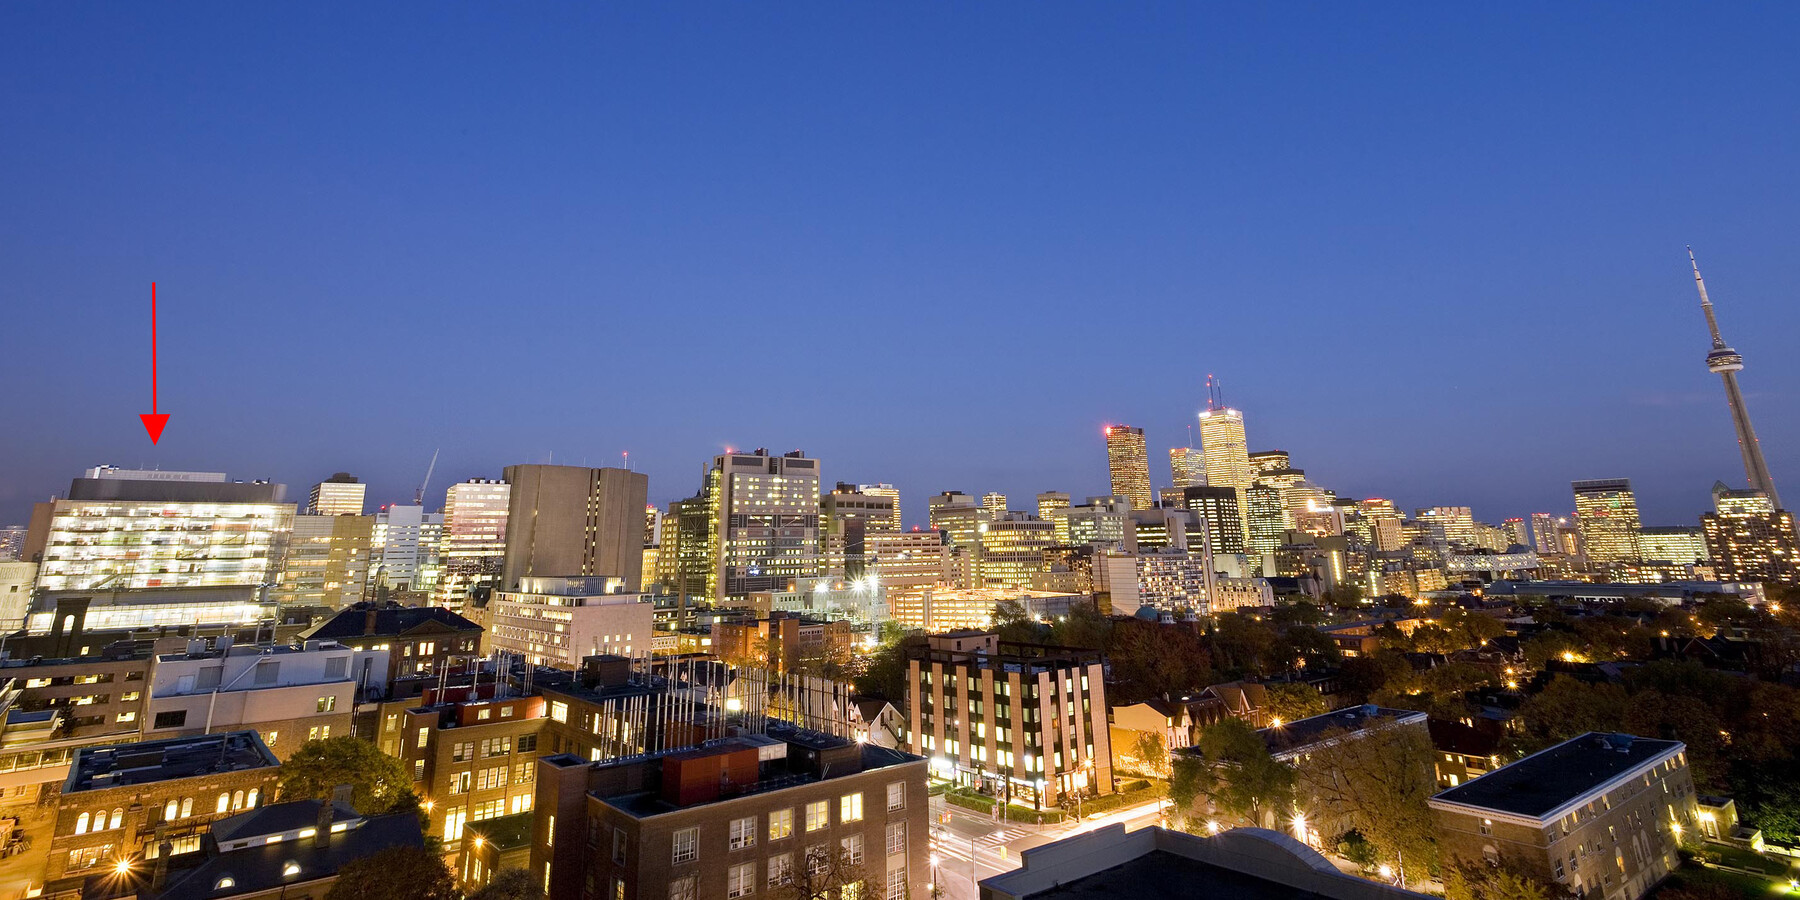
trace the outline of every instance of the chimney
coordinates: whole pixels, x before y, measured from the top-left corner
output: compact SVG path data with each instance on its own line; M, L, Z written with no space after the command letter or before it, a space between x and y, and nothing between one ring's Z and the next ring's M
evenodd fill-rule
M340 803L350 805L354 789L349 785L339 785L334 788L330 797L321 801L313 839L316 847L324 847L329 844L331 827L333 823L335 806Z
M376 633L378 611L372 606L365 611L364 635L371 635Z

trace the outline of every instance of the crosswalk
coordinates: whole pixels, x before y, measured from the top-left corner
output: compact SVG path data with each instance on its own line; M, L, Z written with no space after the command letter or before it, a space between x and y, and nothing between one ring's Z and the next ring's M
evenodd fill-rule
M1018 826L1010 826L976 837L972 840L953 831L933 835L932 849L943 859L970 863L972 848L981 865L1001 870L1013 869L1018 866L1017 852L1009 846L1012 842L1036 834L1033 830Z

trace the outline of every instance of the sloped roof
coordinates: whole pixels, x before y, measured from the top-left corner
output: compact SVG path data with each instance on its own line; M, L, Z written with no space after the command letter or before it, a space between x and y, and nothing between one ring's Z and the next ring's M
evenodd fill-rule
M366 635L401 636L431 625L439 626L428 630L481 631L481 626L443 607L406 607L393 604L378 607L367 603L359 603L341 610L333 617L302 632L301 639L337 639L358 637ZM372 609L375 614L373 628L369 627L368 614Z

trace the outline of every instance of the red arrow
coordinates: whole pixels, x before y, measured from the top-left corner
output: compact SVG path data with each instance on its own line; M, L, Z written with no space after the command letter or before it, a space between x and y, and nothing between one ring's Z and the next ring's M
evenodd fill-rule
M158 442L170 415L158 413L157 366L156 294L156 287L153 281L152 286L151 315L152 402L152 413L140 414L140 418L153 444Z

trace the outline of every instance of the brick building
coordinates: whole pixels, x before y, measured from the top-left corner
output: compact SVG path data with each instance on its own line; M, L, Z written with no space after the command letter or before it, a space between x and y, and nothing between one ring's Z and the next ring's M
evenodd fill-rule
M359 603L300 633L301 640L332 640L359 651L352 677L363 699L389 699L421 696L426 688L437 681L441 673L458 674L469 672L480 656L481 626L442 607L404 607L397 604Z
M431 820L426 832L444 840L446 850L456 852L467 824L530 811L542 730L547 723L545 698L530 696L414 705L400 700L380 705L378 745L386 754L400 758L413 775L413 789Z
M638 900L692 900L776 894L796 883L834 892L856 883L862 898L924 897L929 879L926 762L910 754L814 733L774 729L722 739L705 747L598 765L566 754L540 760L539 797L531 872L550 896Z
M200 838L216 820L263 805L278 781L279 763L254 730L81 749L77 754L63 787L49 849L46 894L77 885L97 868L159 855L156 832L160 827L176 854L200 849Z
M1437 822L1437 839L1445 861L1506 863L1564 887L1570 893L1610 900L1638 900L1679 864L1677 852L1682 830L1696 826L1697 801L1683 743L1618 734L1587 733L1435 795L1429 802Z

